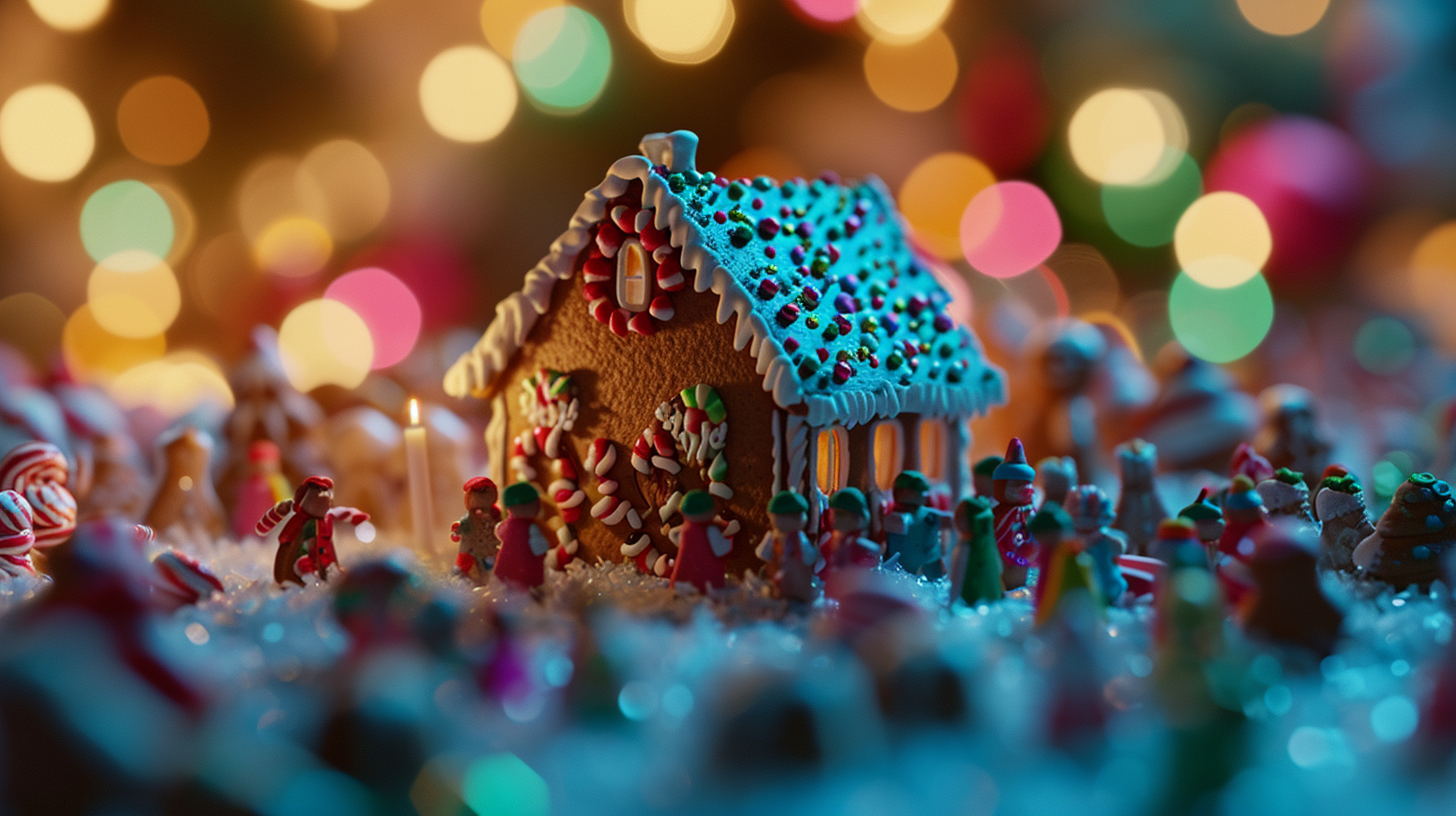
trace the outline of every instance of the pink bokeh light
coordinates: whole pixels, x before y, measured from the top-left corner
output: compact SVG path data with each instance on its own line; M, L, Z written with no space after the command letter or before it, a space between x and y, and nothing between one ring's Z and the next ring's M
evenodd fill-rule
M1062 227L1058 213L1047 195L1038 186L1022 181L1007 181L991 185L976 195L963 213L960 229L962 251L967 261L979 272L997 278L1013 277L1029 271L1045 261L1058 246L1062 236Z
M331 283L325 291L325 297L347 305L361 317L368 328L374 344L374 357L371 368L376 370L391 366L405 359L413 349L421 331L422 313L419 301L410 287L386 270L376 267L366 267L346 273Z
M845 21L854 17L859 7L859 0L790 0L793 6L812 19L827 23L836 23Z

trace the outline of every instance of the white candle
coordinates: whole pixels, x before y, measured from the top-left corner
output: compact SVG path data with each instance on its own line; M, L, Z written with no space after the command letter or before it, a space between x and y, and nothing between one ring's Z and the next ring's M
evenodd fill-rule
M410 499L416 550L423 554L434 554L431 485L431 474L429 469L426 430L420 423L418 401L412 397L409 404L410 424L404 431L406 449Z

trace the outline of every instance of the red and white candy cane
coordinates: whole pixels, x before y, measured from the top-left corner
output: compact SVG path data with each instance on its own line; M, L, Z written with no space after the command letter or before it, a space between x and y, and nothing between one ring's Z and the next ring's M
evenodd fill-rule
M35 573L30 554L34 544L33 517L30 505L22 495L13 490L0 491L0 576L11 577Z
M0 460L0 490L13 490L25 497L33 512L35 540L35 546L41 548L54 546L68 539L76 527L77 505L76 500L65 486L69 477L65 455L55 446L47 442L32 441L16 446Z
M223 583L209 570L192 557L173 549L165 551L158 555L153 562L158 574L158 579L154 585L157 592L177 605L193 604L224 591Z

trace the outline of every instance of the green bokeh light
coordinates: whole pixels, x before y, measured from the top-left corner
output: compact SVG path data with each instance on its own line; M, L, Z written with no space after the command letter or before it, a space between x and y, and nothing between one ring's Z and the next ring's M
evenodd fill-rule
M1180 271L1169 292L1168 309L1169 317L1176 339L1193 355L1214 363L1226 363L1243 357L1260 344L1272 325L1274 312L1272 295L1262 275L1256 275L1248 281L1233 287L1218 289L1203 286Z
M1171 242L1180 216L1202 193L1202 177L1197 163L1183 151L1177 151L1176 157L1170 154L1166 162L1172 166L1160 174L1158 180L1142 185L1103 185L1101 192L1102 212L1109 226L1120 238L1136 246L1147 247L1161 246Z
M550 816L550 795L545 781L533 770L514 754L507 752L485 756L471 764L465 774L462 784L462 797L466 805L481 816Z
M576 113L591 105L602 92L611 69L612 58L611 45L605 29L595 17L582 9L570 6L557 6L540 11L524 25L517 36L513 51L513 65L518 80L530 99L540 107L552 113Z
M1377 317L1366 322L1357 333L1354 340L1354 351L1356 359L1363 368L1374 374L1394 374L1404 369L1411 361L1415 353L1415 338L1412 332L1402 321L1388 317Z
M143 253L155 259L165 259L172 246L176 232L172 215L163 197L147 184L134 180L122 180L101 187L88 198L82 210L80 224L82 242L90 257L98 264L121 253Z

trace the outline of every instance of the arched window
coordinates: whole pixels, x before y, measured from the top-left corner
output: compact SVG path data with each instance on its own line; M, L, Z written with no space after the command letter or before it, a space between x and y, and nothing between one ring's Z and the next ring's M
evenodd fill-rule
M898 420L887 420L876 424L873 428L872 450L875 486L886 492L892 489L895 478L904 469L904 428Z
M816 478L820 491L826 495L831 494L845 487L848 479L848 437L844 429L839 427L820 430L817 435Z
M949 454L947 447L949 439L946 426L943 420L925 417L919 421L919 443L921 472L931 482L942 481L946 479Z
M651 271L648 253L636 239L629 239L619 248L617 259L617 300L619 306L631 311L643 311L647 309L651 298Z

